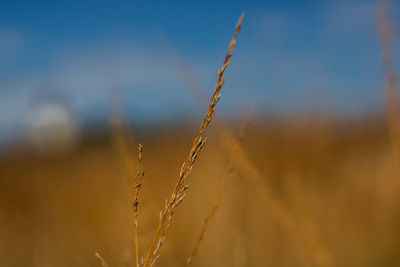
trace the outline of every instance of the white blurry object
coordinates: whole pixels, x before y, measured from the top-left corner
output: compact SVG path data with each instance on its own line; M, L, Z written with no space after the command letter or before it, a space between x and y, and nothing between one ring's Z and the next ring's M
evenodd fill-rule
M36 149L41 153L45 153L64 152L74 148L77 143L79 134L79 127L77 122L72 115L72 114L67 108L60 104L56 103L47 103L37 107L29 117L29 137L35 149Z

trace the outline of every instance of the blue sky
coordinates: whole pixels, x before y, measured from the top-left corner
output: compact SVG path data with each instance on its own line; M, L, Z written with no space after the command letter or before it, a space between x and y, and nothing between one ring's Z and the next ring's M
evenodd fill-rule
M381 110L384 102L375 1L156 1L130 1L0 1L0 114L0 136L22 128L28 114L34 112L35 106L45 101L57 101L67 106L83 121L108 118L113 89L122 90L126 107L133 121L163 122L184 117L198 117L205 108L197 100L187 76L188 68L205 87L210 95L216 78L217 69L222 61L237 19L243 10L247 12L231 65L228 70L219 112L226 116L243 114L253 102L260 113L276 114L325 109L343 115L357 115Z

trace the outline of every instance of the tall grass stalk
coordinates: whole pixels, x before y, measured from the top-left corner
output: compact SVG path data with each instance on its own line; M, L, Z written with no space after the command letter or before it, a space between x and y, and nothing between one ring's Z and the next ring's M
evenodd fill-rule
M229 64L232 56L232 52L235 46L237 35L241 27L244 14L242 14L238 21L224 61L221 67L218 71L218 76L213 95L212 95L208 109L193 141L190 151L181 169L178 180L174 188L170 198L166 201L164 210L160 214L159 222L150 245L148 249L143 263L143 267L147 266L150 264L154 264L155 260L159 257L158 252L164 241L166 232L170 228L173 213L177 206L179 206L185 196L185 191L188 189L189 185L184 185L193 168L195 162L201 150L205 143L207 138L203 137L203 133L204 131L211 121L215 112L216 105L221 97L221 93L220 92L225 79L223 75L225 70ZM167 222L166 226L161 237L160 238L160 233Z

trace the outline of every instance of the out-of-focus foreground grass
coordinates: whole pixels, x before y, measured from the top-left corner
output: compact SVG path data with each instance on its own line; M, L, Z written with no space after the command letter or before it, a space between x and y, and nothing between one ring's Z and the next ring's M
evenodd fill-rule
M344 121L311 116L310 118L258 119L251 126L243 144L245 154L240 154L234 174L229 181L220 209L210 225L195 262L196 266L396 266L400 264L400 257L398 253L400 228L399 207L399 166L393 159L387 127L382 119L372 118ZM99 251L112 267L126 262L132 266L134 259L132 209L133 176L127 173L111 134L100 138L87 138L75 149L67 153L40 156L29 150L4 152L0 165L0 266L100 266L92 252ZM165 199L169 196L194 133L192 127L181 126L161 127L156 131L143 131L134 136L145 146L144 161L145 174L139 212L139 239L143 250L149 245ZM215 128L211 128L210 139L191 176L191 191L178 211L167 240L161 251L160 266L184 266L206 215L210 209L219 181L229 159L229 153ZM288 227L274 202L279 202L293 220L296 227ZM254 173L241 166L249 160L263 177L254 178ZM273 198L266 198L263 194L272 190Z

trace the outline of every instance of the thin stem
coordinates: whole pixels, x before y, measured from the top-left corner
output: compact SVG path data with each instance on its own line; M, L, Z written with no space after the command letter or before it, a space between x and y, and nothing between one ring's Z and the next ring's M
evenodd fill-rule
M134 188L135 186L133 202L134 216L134 231L135 249L135 253L136 267L140 267L139 260L139 250L138 231L138 214L139 216L138 209L139 202L138 200L139 196L139 192L142 186L143 176L144 178L144 173L142 165L143 153L143 146L142 144L138 144L138 159L137 170L137 174L135 177L135 183Z
M253 111L254 107L252 107L246 120L243 124L240 130L239 137L239 141L235 143L235 145L230 159L222 177L220 181L219 187L212 206L210 211L204 220L202 228L197 239L194 247L190 256L187 260L187 266L191 266L196 255L199 247L204 237L204 235L208 227L210 222L214 216L220 205L223 195L225 188L226 182L233 172L234 166L239 155L241 148L240 142L244 138L253 115Z
M233 50L236 43L236 37L241 27L241 23L244 16L244 12L239 19L233 36L228 48L226 56L221 68L218 71L218 76L213 95L212 95L208 109L194 139L190 152L182 166L178 180L166 205L164 212L161 213L160 220L146 255L143 265L143 267L147 267L149 265L157 240L166 220L177 205L177 201L183 198L182 194L185 189L184 182L191 172L195 161L204 144L206 139L201 135L210 122L215 112L216 105L221 96L220 92L224 81L224 77L223 75L226 68L229 65Z

